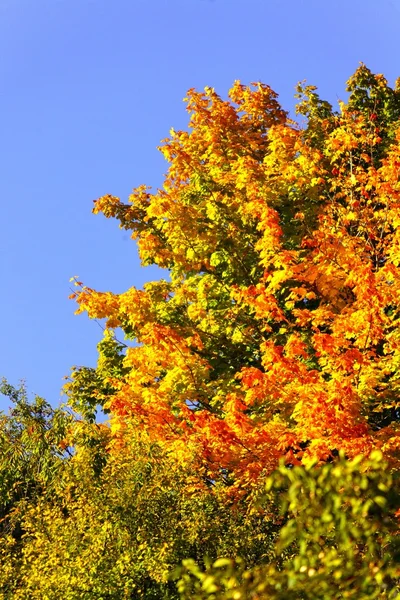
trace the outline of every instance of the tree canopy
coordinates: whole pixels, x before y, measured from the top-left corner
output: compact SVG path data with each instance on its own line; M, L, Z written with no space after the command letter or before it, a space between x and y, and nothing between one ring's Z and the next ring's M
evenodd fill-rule
M67 405L54 411L41 398L29 405L23 391L3 383L3 391L15 400L15 411L1 420L2 535L0 549L4 566L0 581L4 598L124 599L129 598L285 599L296 598L400 598L398 533L400 445L399 425L400 303L400 83L391 88L385 78L361 65L347 83L348 98L336 110L319 96L315 87L299 83L296 119L279 105L276 93L264 83L234 84L225 100L211 88L187 92L188 131L172 131L160 148L169 166L161 189L154 191L144 185L134 189L127 204L109 194L96 200L93 212L116 218L137 243L142 264L165 268L166 277L120 294L95 290L75 279L78 312L106 321L96 368L75 367L66 386ZM98 407L108 415L108 423L95 422Z

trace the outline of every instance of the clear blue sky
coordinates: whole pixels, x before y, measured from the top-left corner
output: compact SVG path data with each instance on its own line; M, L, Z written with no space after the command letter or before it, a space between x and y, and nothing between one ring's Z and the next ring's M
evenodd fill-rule
M125 198L138 184L160 185L166 165L155 148L171 127L184 128L188 120L181 100L189 87L213 86L223 96L236 78L245 83L261 79L277 91L284 106L291 109L295 83L303 78L318 86L323 96L334 102L344 95L344 83L362 60L375 72L383 72L392 83L400 74L399 48L400 0L102 0L0 0L1 237L0 242L1 280L0 309L1 318L0 373L14 383L24 377L31 392L38 393L57 405L63 378L74 364L94 366L101 329L85 316L74 316L74 303L68 300L70 276L76 275L95 289L119 292L157 276L154 270L140 268L134 244L115 222L91 214L92 200L108 192ZM2 409L8 404L0 399Z

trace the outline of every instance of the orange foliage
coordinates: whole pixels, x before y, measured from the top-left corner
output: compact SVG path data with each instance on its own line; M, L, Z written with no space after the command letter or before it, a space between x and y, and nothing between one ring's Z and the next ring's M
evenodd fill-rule
M210 88L188 91L189 131L172 131L160 149L169 164L163 188L153 193L145 185L134 190L127 205L110 195L95 202L94 212L117 218L136 240L143 265L155 264L170 271L170 281L156 281L118 295L78 286L79 312L86 311L91 318L107 319L107 329L122 328L127 339L138 342L123 353L120 370L112 374L99 363L97 374L111 385L109 393L98 400L111 411L111 427L116 440L122 437L126 420L142 428L189 464L195 457L200 475L213 481L229 473L233 495L252 486L273 469L281 456L291 463L330 460L341 449L350 457L379 448L392 464L399 459L400 445L398 407L400 352L400 182L400 106L399 91L361 65L349 82L350 99L337 113L309 87L300 88L298 111L306 117L303 126L290 119L269 87L258 83L248 87L236 82L224 101Z

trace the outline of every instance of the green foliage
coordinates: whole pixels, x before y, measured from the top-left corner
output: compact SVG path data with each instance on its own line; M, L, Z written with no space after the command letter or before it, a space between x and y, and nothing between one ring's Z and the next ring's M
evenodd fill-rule
M108 331L104 338L98 345L98 349L100 358L98 362L98 368L103 373L101 377L96 369L82 366L73 368L68 382L65 386L65 391L68 397L70 407L83 417L90 422L95 422L99 409L106 414L110 413L104 405L108 397L114 393L115 389L109 381L105 381L106 378L123 377L127 371L123 366L124 351L125 345L120 342Z
M0 385L0 393L8 397L14 403L9 415L0 414L0 516L4 519L20 500L31 500L42 495L50 493L52 485L57 476L59 467L63 464L65 456L70 451L67 445L60 444L64 439L71 421L71 416L66 411L59 409L54 410L44 399L36 396L32 402L28 401L26 390L23 384L17 389L3 380Z
M251 568L242 560L219 559L203 571L193 560L185 560L179 574L178 587L182 599L234 600L245 599L308 599L335 600L341 598L353 598L359 600L381 598L400 598L400 539L394 513L400 509L399 483L394 480L377 451L367 461L359 457L349 462L343 457L335 463L318 468L314 465L289 469L282 465L267 481L267 494L261 503L266 508L278 502L281 510L282 526L275 547L275 560Z
M250 563L255 564L268 552L272 553L272 542L275 530L273 520L259 513L245 514L239 510L231 510L224 497L204 483L199 490L193 470L178 468L175 457L167 455L140 433L125 433L124 452L109 455L98 469L99 460L108 454L109 429L77 421L74 434L75 444L73 454L65 458L50 495L43 493L34 498L15 500L14 515L18 515L19 539L15 535L16 521L0 536L0 558L4 567L0 579L0 590L7 590L10 598L35 600L62 598L66 600L85 599L176 599L180 596L169 574L189 555L201 563L207 555L213 560L222 555L248 554ZM187 486L191 479L194 487L191 493Z

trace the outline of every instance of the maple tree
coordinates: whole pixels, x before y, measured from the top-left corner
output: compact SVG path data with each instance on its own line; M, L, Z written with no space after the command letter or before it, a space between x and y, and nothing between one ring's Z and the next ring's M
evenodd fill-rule
M236 81L225 101L211 88L188 91L189 131L172 131L160 148L169 165L162 188L153 192L144 185L134 190L127 204L110 194L95 201L94 212L117 218L121 227L132 232L143 265L155 265L167 271L167 277L121 293L99 292L75 279L78 310L106 323L96 368L75 367L67 384L68 406L55 414L39 399L32 408L11 388L5 389L19 407L13 418L0 423L3 439L14 439L23 452L14 452L0 464L6 490L0 551L5 566L0 583L15 598L65 598L346 598L398 598L399 433L400 291L400 83L391 88L385 78L361 65L347 83L348 99L335 111L310 85L298 85L297 121L290 118L269 86L259 83L245 86ZM108 424L95 423L98 406L108 415ZM40 474L40 486L28 477L33 464ZM26 479L30 493L19 493Z
M294 122L280 106L275 93L264 83L247 87L236 82L224 101L209 87L202 94L191 89L187 95L190 131L173 131L160 148L169 164L163 187L152 194L144 185L134 190L127 205L110 194L95 201L94 212L117 218L124 229L131 230L144 265L154 264L169 270L170 279L147 283L142 291L133 287L124 293L98 292L83 285L76 295L80 312L85 311L93 318L106 319L106 336L89 396L111 412L111 426L116 441L127 419L144 428L185 462L196 458L199 471L212 482L229 477L231 494L239 494L276 466L283 455L291 465L312 460L327 460L342 450L350 457L379 448L391 464L397 464L399 447L397 403L399 354L398 311L399 289L399 141L400 91L389 87L385 79L361 66L348 83L349 99L337 112L319 98L313 86L298 86L298 114L305 116L305 124ZM117 327L123 331L130 347L122 347L111 335ZM76 370L70 388L75 391L84 381L84 371Z

